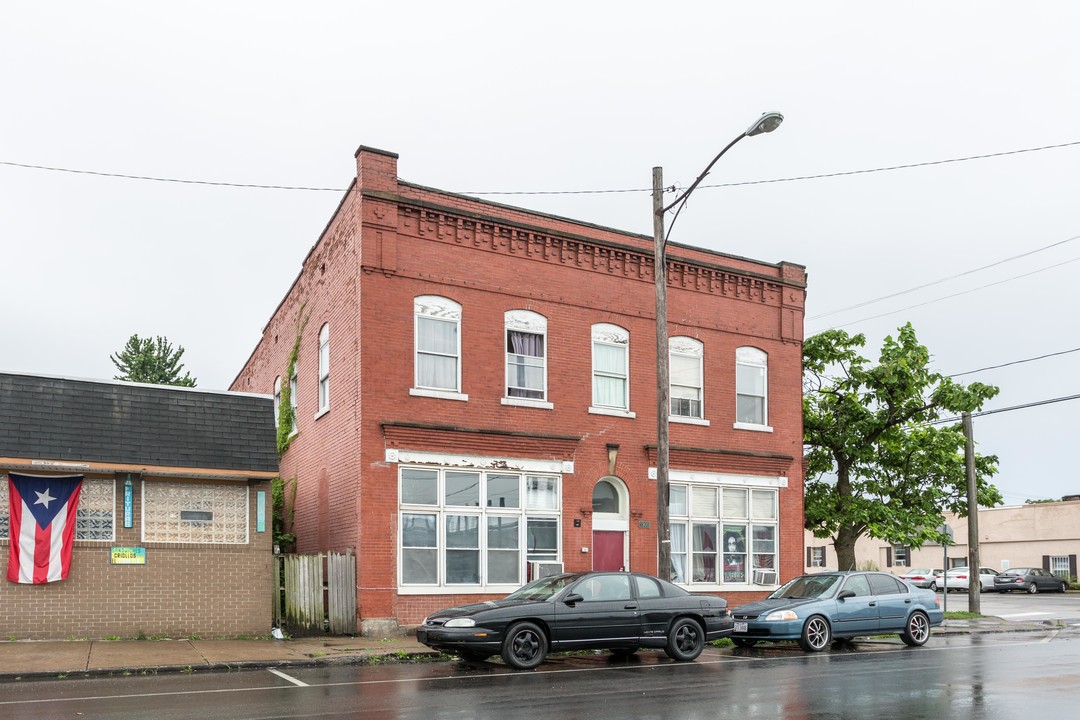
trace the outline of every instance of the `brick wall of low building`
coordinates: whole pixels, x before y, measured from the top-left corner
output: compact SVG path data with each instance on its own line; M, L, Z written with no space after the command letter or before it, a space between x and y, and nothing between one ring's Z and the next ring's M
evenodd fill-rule
M249 541L247 545L208 545L141 542L138 490L135 499L133 528L123 528L123 491L117 493L115 541L109 542L76 541L68 579L41 585L16 584L5 579L9 560L9 540L0 540L0 637L37 640L79 638L191 637L268 636L272 623L272 532L270 526L270 483L260 482L250 484ZM146 547L146 565L110 565L111 547ZM266 492L266 531L256 532L256 500L258 491Z

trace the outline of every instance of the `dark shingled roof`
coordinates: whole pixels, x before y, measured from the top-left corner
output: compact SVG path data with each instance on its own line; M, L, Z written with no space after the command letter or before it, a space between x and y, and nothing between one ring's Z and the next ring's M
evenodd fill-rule
M0 373L0 457L268 472L277 472L276 431L272 397L116 382L80 380Z

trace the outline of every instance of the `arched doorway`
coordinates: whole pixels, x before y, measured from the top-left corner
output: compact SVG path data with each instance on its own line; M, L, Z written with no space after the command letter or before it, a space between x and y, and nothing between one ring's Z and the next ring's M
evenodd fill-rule
M593 569L599 571L608 571L629 570L627 553L629 524L628 519L629 498L626 486L618 477L607 476L600 479L594 488L592 507L593 551Z

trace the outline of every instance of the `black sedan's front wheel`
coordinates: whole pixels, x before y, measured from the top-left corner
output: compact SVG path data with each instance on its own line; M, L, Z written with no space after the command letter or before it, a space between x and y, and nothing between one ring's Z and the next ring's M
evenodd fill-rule
M805 623L798 643L802 649L808 652L820 652L829 646L831 639L831 629L827 620L818 614L809 618Z
M526 622L521 622L510 627L506 634L502 647L501 656L506 664L516 669L526 670L535 668L545 660L547 649L547 639L543 630L534 623Z
M665 652L671 658L678 661L692 661L700 655L704 647L704 632L702 628L695 620L688 618L679 618L673 623L669 632L668 640Z

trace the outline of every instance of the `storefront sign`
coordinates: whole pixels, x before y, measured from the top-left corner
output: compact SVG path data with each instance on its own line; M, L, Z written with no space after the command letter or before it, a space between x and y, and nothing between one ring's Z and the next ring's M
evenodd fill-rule
M133 524L133 484L130 475L125 482L124 487L124 528L131 528Z
M110 564L135 565L146 565L146 548L142 547L112 547L110 550Z

